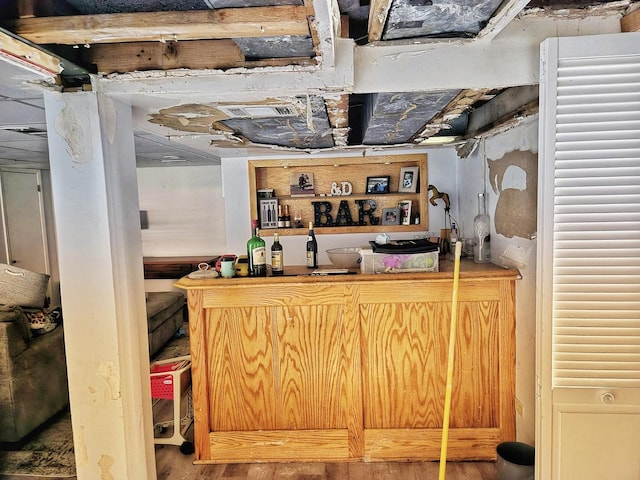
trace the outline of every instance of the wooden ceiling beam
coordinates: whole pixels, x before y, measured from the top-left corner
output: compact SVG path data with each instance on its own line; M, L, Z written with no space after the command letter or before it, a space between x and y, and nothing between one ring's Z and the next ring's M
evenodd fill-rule
M637 9L623 16L621 20L621 28L622 32L640 32L640 8Z
M63 71L60 60L56 57L5 32L0 29L0 58L9 62L50 77L55 77Z
M286 5L269 7L250 7L197 11L120 13L109 14L26 18L5 22L6 27L22 37L38 44L59 44L74 45L150 41L214 39L295 35L310 35L306 7Z
M479 33L477 38L493 39L505 28L509 25L514 18L526 7L530 0L507 0L501 4L499 8L489 20L485 28Z
M17 6L17 11L19 18L26 18L38 16L48 16L53 14L53 0L19 0L16 2Z
M491 100L470 112L466 137L469 138L476 136L505 124L521 117L532 115L538 112L539 94L539 85L530 85L526 86L513 87L506 89Z
M369 12L368 31L369 31L368 38L369 42L381 41L384 30L390 8L391 8L392 0L371 0Z
M136 42L116 44L97 44L88 49L82 49L83 59L88 62L96 65L99 73L106 74L150 70L163 70L183 68L194 69L220 69L244 66L245 57L235 41L228 39L221 40L184 41L176 42Z

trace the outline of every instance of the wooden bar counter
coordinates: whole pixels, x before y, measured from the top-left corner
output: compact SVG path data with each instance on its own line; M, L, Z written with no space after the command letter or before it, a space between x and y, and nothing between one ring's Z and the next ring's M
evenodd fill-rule
M289 267L281 277L194 280L184 276L176 285L187 291L193 381L195 463L214 463L282 461L372 461L435 460L439 459L444 405L453 279L453 263L441 260L439 273L309 276L305 267ZM515 377L515 284L520 272L463 260L460 268L458 320L448 451L448 460L494 459L497 444L515 439L514 381Z

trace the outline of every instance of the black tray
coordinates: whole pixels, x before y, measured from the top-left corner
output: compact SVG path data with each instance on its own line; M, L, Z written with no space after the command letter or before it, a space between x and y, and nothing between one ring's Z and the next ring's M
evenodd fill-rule
M374 253L400 254L405 253L422 253L438 251L440 247L438 243L431 242L427 239L413 239L409 240L393 240L385 244L379 244L374 241L369 242L371 245Z

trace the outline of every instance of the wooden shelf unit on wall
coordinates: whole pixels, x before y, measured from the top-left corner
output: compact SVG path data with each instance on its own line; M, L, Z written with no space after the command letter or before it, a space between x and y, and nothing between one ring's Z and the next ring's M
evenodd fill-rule
M358 221L358 207L355 200L373 200L377 206L373 215L381 220L377 225L370 225L367 217L367 225L331 226L332 227L314 226L315 233L352 233L424 231L428 229L427 186L427 156L423 154L364 157L351 157L312 159L249 160L249 171L251 218L258 218L258 189L274 189L274 196L282 206L289 205L292 224L295 212L300 212L303 228L283 228L261 229L261 236L271 236L276 231L281 235L306 235L308 222L314 220L314 207L312 202L329 202L334 220L342 201L346 201L353 220ZM412 223L408 225L382 225L383 208L396 208L399 201L412 200ZM293 173L312 172L315 196L290 196L290 180ZM418 187L416 193L398 192L401 167L418 167ZM366 194L367 177L390 176L389 193L381 194ZM340 187L342 182L350 182L352 186L352 194L339 196L320 196L320 194L330 194L333 181ZM419 223L413 223L413 218L419 215Z

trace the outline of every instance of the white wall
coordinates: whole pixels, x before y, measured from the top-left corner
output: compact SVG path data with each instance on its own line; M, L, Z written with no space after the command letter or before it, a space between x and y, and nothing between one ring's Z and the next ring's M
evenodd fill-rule
M459 161L459 192L461 203L464 207L461 213L462 237L471 237L473 232L472 221L477 212L477 193L487 191L487 211L492 216L491 249L492 262L512 267L516 265L504 257L506 253L515 252L522 255L524 262L518 266L523 278L516 282L516 402L522 406L521 413L517 407L516 421L518 441L533 444L535 437L535 331L536 314L535 295L536 270L535 238L508 237L496 232L494 220L499 193L491 187L488 177L488 162L500 160L507 154L516 151L537 153L538 124L536 116L508 131L482 141L473 153L466 159ZM503 176L502 191L506 188L522 189L522 171ZM536 209L531 209L530 214L536 216Z
M225 232L225 211L222 193L221 166L173 166L171 167L137 168L140 209L148 212L149 229L142 230L142 247L144 256L212 256L224 253L226 247Z
M21 171L27 171L35 173L40 173L44 212L46 249L49 271L44 273L48 273L51 275L49 283L48 295L50 296L50 306L60 306L60 290L59 271L57 253L57 244L55 230L55 225L51 187L50 171L45 169L18 169ZM4 224L7 220L3 218L0 221L0 262L7 264L9 260L7 256L8 251L5 237ZM34 218L30 221L39 222L40 218ZM2 202L2 196L0 193L0 202Z
M227 223L226 228L229 253L241 254L245 252L251 226L248 184L248 159L231 158L222 160L222 169ZM454 199L457 188L456 173L456 156L453 148L435 148L423 151L428 154L428 182L436 185L440 191L450 193L452 204L452 215L457 216L457 204ZM375 240L376 233L366 234L322 234L317 236L320 264L331 264L324 250L335 247L368 245L369 240ZM307 237L304 235L280 237L284 252L285 265L304 265L306 261L305 245ZM440 201L436 207L429 206L429 231L438 232L444 227L444 207ZM401 239L425 236L426 232L410 232L409 236L400 232L389 233L392 238ZM385 151L385 154L419 153L415 149L408 151ZM269 249L273 237L264 237ZM311 166L314 159L309 158ZM342 153L342 157L348 156ZM359 151L356 155L361 156Z

